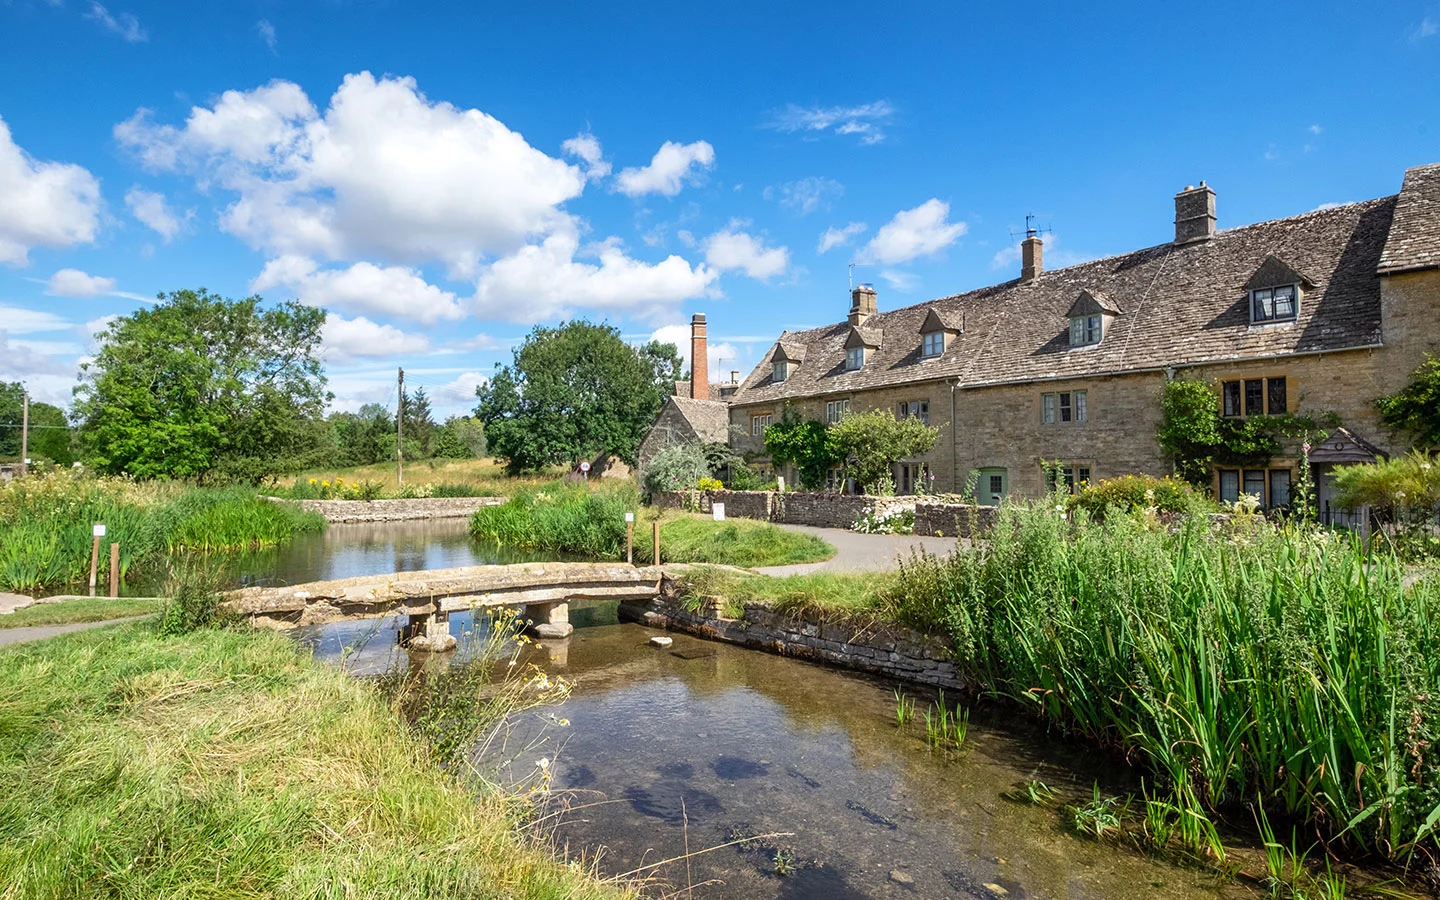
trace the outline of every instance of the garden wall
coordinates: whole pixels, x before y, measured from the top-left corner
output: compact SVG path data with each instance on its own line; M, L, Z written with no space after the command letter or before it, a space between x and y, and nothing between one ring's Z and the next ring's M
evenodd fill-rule
M660 508L696 509L708 513L714 503L723 503L727 516L765 520L776 523L850 529L863 510L872 508L880 512L890 507L914 505L916 511L915 534L924 536L969 537L987 530L993 523L996 510L990 507L975 507L965 504L938 502L917 497L879 497L821 492L690 491L658 493L652 496L652 504Z
M306 510L319 513L328 523L369 523L469 517L479 508L504 503L506 498L493 497L360 500L309 500L289 501L282 498L268 497L273 503L297 502Z

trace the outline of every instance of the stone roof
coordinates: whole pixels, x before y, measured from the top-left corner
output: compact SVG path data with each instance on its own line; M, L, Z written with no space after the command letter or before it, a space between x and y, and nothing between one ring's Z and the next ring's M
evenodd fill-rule
M859 370L846 370L844 346L852 328L846 321L781 336L791 359L802 346L804 359L781 384L772 381L772 348L729 402L739 405L844 392L937 379L954 380L965 386L1087 376L1256 357L1373 346L1380 342L1380 284L1376 273L1398 200L1392 196L1218 232L1212 239L1180 245L1170 243L1043 273L1029 282L1017 280L870 316L864 328L883 330L885 340ZM1297 321L1252 326L1246 285L1272 255L1306 276ZM1083 291L1121 310L1098 345L1070 347L1067 314ZM949 321L964 321L964 332L950 337L940 357L921 358L921 330L932 309ZM1427 226L1440 227L1440 214L1432 214Z
M1440 267L1440 163L1411 168L1407 170L1394 214L1394 223L1379 262L1378 271L1382 274L1395 274L1407 271Z
M729 440L729 403L716 400L697 400L686 397L673 396L667 399L669 403L673 403L679 413L694 431L699 440L704 443L723 443Z

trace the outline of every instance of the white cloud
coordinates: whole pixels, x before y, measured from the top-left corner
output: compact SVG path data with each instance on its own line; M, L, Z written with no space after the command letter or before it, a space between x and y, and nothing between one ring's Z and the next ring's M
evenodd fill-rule
M349 319L330 312L322 329L322 353L327 361L339 363L360 358L376 358L404 354L424 353L430 347L426 336L407 333L391 325L377 323L364 317Z
M193 217L194 211L188 211L183 219L175 214L169 207L163 194L146 191L136 187L126 193L125 201L133 216L139 221L160 235L166 243L173 239Z
M879 272L880 276L887 284L891 288L902 293L913 293L920 287L920 278L913 273L897 270L886 269Z
M49 312L21 307L0 306L0 328L11 335L41 333L68 330L73 325L68 320Z
M716 382L728 379L729 369L739 369L740 352L734 344L723 342L707 342L707 366L710 379ZM675 344L678 349L683 364L688 367L690 362L691 340L690 324L671 324L659 327L650 335L649 340Z
M36 247L61 247L93 242L98 231L101 203L99 182L89 171L78 165L34 160L15 143L5 122L0 118L0 264L27 265L29 250Z
M262 19L256 22L256 30L261 39L272 53L276 51L277 43L277 36L276 31L272 23L267 19Z
M829 209L833 202L844 194L844 186L839 182L825 177L808 177L774 187L766 187L763 193L764 199L777 201L782 206L804 216L822 209Z
M480 386L488 383L489 379L477 371L466 371L446 384L434 389L430 396L433 408L438 411L467 412L476 405L476 389Z
M590 132L584 132L563 142L562 149L565 153L577 157L586 163L586 180L595 180L608 176L612 169L611 163L603 159L602 149L599 140Z
M880 228L858 255L857 261L874 264L890 264L903 263L919 257L932 254L948 246L966 233L968 226L963 222L948 222L949 204L933 198L915 208L898 212L892 220Z
M654 318L688 299L708 294L719 273L703 265L693 266L675 254L656 264L647 264L627 256L616 238L588 248L600 260L598 265L576 261L578 238L572 233L559 233L495 262L480 276L474 305L478 315L526 323L569 314L580 307Z
M356 263L345 269L321 269L313 259L299 256L282 256L268 262L251 285L251 290L259 293L278 287L291 288L302 302L312 306L412 319L429 325L441 319L452 320L463 318L464 312L456 295L431 284L416 270L404 267L386 267L367 262Z
M1440 18L1430 16L1426 16L1411 30L1409 35L1411 42L1417 42L1434 36L1440 32Z
M74 298L86 298L114 294L116 287L116 279L90 275L78 269L66 268L55 272L46 283L46 293L52 296Z
M729 226L705 239L704 246L707 263L721 270L740 270L750 277L765 280L783 273L789 265L789 253L786 247L766 247L762 240L740 230L741 223L732 221Z
M1312 124L1307 129L1311 134L1318 135L1322 133L1323 129L1321 125L1317 124Z
M842 228L830 227L823 233L818 244L817 253L824 254L835 247L849 245L855 237L864 232L867 228L866 224L861 222L851 222Z
M664 143L647 166L626 168L616 176L616 189L628 196L637 197L652 193L658 193L670 197L678 195L686 182L696 178L695 169L707 169L713 166L715 158L714 148L704 140L684 145L669 141Z
M84 17L98 23L102 28L117 35L127 42L135 43L148 41L148 35L133 14L127 12L113 15L101 4L92 0L89 11Z
M886 135L879 125L893 118L894 108L888 101L883 100L857 106L805 107L792 103L773 114L768 127L786 133L811 133L831 131L839 135L857 135L862 144L870 145L883 141Z
M58 360L25 342L13 342L6 330L0 328L0 381L22 381L34 399L67 408L72 398L72 389L76 383L77 367L75 362Z
M404 263L443 261L456 276L474 275L483 256L514 252L531 238L573 225L560 205L582 193L586 177L579 169L532 148L523 137L486 113L428 100L411 78L378 78L366 72L346 76L321 115L298 85L280 80L251 91L227 91L211 107L195 107L183 127L155 124L144 108L115 128L116 138L153 170L184 170L237 196L221 217L221 228L268 252L340 260L373 255Z

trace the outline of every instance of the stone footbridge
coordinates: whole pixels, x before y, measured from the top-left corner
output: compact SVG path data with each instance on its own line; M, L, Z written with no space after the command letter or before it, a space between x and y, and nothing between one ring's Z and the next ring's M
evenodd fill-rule
M410 618L402 638L411 649L446 650L456 645L448 627L448 613L484 607L518 608L539 637L565 637L574 630L567 617L570 602L618 600L649 601L659 596L665 572L661 567L637 567L622 563L557 562L482 566L377 575L277 587L253 587L231 592L226 605L256 625L283 628L325 623L342 619L406 615Z

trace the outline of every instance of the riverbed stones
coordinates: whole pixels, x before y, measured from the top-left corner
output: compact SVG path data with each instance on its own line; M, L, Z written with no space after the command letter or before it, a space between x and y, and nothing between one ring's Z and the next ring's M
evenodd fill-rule
M536 624L532 629L533 633L538 637L544 639L563 639L574 633L574 626L567 621L557 623L549 622Z
M889 874L889 879L894 882L903 886L914 886L914 878L906 873L899 870L892 870Z
M673 643L673 638L666 636L652 636L649 640L649 645L658 648L669 648Z

